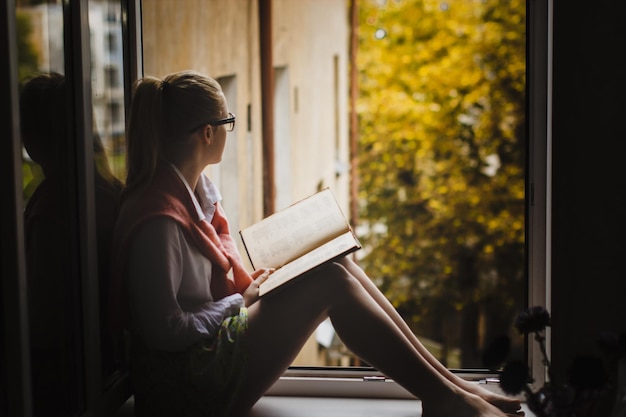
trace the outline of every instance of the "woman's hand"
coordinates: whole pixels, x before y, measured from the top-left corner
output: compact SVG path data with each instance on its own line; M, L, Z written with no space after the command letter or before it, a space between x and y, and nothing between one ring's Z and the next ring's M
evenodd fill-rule
M252 275L253 280L243 294L244 302L247 308L259 299L259 287L262 283L268 279L268 278L274 270L273 268L269 269L260 269L253 272Z

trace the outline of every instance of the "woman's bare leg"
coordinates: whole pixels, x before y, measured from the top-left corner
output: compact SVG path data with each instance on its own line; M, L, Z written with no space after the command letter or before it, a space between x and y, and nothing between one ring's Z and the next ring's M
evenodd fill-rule
M371 296L361 283L342 266L334 264L321 271L296 281L273 295L264 298L249 307L249 326L247 339L249 344L248 374L235 404L237 414L242 414L251 407L287 368L316 327L325 317L329 316L342 341L356 354L392 378L422 400L424 415L432 417L504 417L503 413L479 397L460 388L448 380L423 357L385 311Z
M494 393L463 379L451 372L425 348L393 306L381 292L362 269L348 258L344 258L340 262L354 277L358 279L372 297L390 317L398 327L423 357L427 361L438 371L445 377L459 387L479 396L499 408L508 413L514 413L521 408L521 404L519 400Z

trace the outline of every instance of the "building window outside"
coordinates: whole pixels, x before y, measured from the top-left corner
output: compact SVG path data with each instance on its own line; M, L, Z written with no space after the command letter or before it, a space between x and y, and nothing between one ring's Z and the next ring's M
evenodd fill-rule
M107 48L106 48L109 53L113 54L117 52L118 45L117 44L117 37L114 33L110 33L106 35L106 44Z
M111 65L104 67L105 82L105 86L111 88L119 87L118 71L116 67Z

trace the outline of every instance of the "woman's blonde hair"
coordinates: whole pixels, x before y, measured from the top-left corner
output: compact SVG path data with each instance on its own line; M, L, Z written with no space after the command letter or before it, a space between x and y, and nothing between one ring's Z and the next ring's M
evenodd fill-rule
M225 104L223 94L219 83L211 78L193 71L184 71L167 75L163 79L147 76L135 82L128 127L127 144L127 163L128 171L126 183L126 190L137 188L150 182L153 176L159 159L166 159L167 149L188 138L192 131L220 117L223 113Z

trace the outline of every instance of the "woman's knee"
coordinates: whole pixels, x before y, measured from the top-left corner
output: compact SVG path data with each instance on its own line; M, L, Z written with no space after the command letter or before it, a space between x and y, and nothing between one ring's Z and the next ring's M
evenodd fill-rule
M347 291L351 291L362 286L358 279L352 275L348 269L344 267L341 263L334 262L317 271L319 275L318 277L329 292L342 294Z

